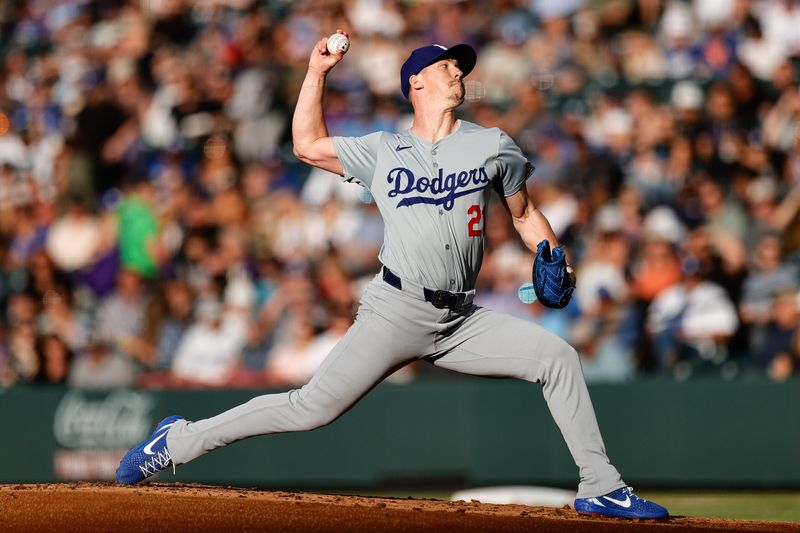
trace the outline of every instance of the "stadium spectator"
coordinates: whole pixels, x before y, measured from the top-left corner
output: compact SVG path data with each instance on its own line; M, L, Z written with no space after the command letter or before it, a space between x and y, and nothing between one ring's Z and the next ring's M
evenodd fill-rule
M629 380L636 374L635 343L625 322L631 318L630 296L625 270L630 253L630 244L620 231L607 231L599 233L584 257L577 275L581 277L581 284L576 286L575 297L582 314L572 322L569 334L579 351L582 361L582 366L587 382L615 382Z
M72 363L67 380L68 384L72 387L90 390L102 390L121 387L130 387L134 385L137 374L137 369L132 359L114 351L112 346L99 335L89 340L84 351Z
M782 291L775 298L771 313L771 317L765 328L764 342L755 353L755 361L758 367L766 370L767 376L776 381L786 381L798 367L798 295L796 290Z
M70 272L80 270L89 266L98 258L103 240L103 232L100 218L89 213L85 198L76 197L68 200L68 208L66 212L51 224L47 233L46 249L49 256L60 270Z
M142 336L131 340L127 347L135 353L135 357L149 370L158 372L169 371L184 335L191 324L194 296L187 282L179 279L167 279L160 284L159 288L147 303L146 308ZM150 384L155 376L150 376Z
M735 332L738 325L738 318L734 304L720 286L703 278L697 258L688 255L681 260L682 281L662 291L653 301L648 310L647 327L660 368L667 369L676 369L677 375L682 375L690 365L707 361L720 365L728 359L727 342Z
M102 339L105 346L122 355L136 356L138 352L131 345L143 335L147 299L146 288L140 275L132 270L122 269L118 275L116 288L112 293L102 299L97 310L97 319L94 328L96 335Z
M266 368L268 380L279 385L294 386L305 383L312 375L327 354L316 350L314 344L315 331L312 323L308 320L302 318L293 322L293 333L282 342L278 343L270 352L268 356Z
M40 360L40 371L38 377L39 382L56 385L63 384L67 381L69 371L72 358L72 353L64 342L57 335L39 336L37 350Z
M772 321L776 296L782 292L798 289L798 274L796 266L783 262L780 235L771 231L761 236L754 251L750 273L744 281L739 311L743 323L749 326L750 348L754 354L761 354L769 339L770 329L768 325Z
M241 311L224 307L221 302L209 296L200 299L195 312L198 320L187 329L176 351L172 364L172 370L178 383L183 386L216 387L223 386L232 381L239 366L242 349L246 341L246 321Z

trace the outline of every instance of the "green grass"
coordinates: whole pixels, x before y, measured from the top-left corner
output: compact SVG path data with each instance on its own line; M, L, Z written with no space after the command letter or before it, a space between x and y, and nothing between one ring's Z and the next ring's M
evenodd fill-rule
M785 521L800 522L800 492L740 491L711 492L707 491L671 491L667 492L645 491L636 491L640 496L659 503L667 507L672 515L699 517L776 521Z
M666 506L672 516L679 516L769 521L781 521L800 522L800 491L640 491L635 492L642 497ZM368 491L335 491L340 493L382 497L449 499L451 492L418 490Z

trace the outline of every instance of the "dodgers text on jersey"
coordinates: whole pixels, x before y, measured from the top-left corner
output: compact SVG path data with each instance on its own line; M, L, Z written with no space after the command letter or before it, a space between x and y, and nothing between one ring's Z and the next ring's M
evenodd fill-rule
M436 177L431 178L424 176L415 177L412 170L402 167L395 167L387 175L387 180L391 187L387 196L391 198L402 196L396 207L409 206L420 203L440 205L449 212L453 207L455 199L484 189L490 181L484 167L475 168L451 173L445 176L444 171L440 168ZM414 193L422 194L427 192L433 196L414 195Z

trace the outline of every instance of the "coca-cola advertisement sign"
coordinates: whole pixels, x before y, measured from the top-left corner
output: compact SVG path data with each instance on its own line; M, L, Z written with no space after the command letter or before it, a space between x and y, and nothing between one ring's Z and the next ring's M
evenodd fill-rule
M56 440L61 447L73 449L123 449L128 448L145 437L152 424L151 413L155 401L147 394L128 390L115 390L104 396L89 395L81 391L71 390L61 400L54 415L54 433Z

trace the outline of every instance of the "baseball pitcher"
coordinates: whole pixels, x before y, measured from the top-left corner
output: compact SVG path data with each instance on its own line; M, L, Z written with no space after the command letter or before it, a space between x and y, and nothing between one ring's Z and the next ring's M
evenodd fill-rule
M383 266L363 294L354 324L305 386L285 393L264 395L211 418L191 422L174 415L162 421L148 439L131 450L122 460L116 475L119 483L134 484L171 465L181 465L213 450L245 438L281 432L310 430L333 422L386 377L408 363L421 359L441 367L472 375L517 378L540 384L546 401L578 467L581 477L574 509L585 514L651 519L667 518L667 509L637 497L608 459L576 351L564 340L535 324L474 305L475 283L482 260L486 207L492 194L498 195L526 247L537 253L533 268L533 285L542 304L561 308L569 302L575 278L545 216L529 201L524 184L534 170L515 143L502 131L456 119L455 110L464 101L464 79L476 65L476 52L465 43L448 48L436 44L415 49L401 68L400 88L414 109L413 127L401 133L377 132L361 137L330 137L323 116L323 94L327 74L343 57L344 51L330 52L325 38L314 46L295 110L292 128L295 154L302 161L337 174L370 190L385 222L385 239L379 257Z

